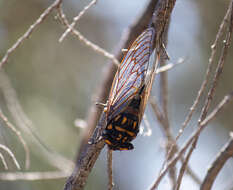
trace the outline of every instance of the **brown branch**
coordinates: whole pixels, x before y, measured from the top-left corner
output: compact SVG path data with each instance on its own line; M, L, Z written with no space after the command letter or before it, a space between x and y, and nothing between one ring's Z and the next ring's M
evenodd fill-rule
M62 178L66 178L68 176L68 172L60 171L46 171L44 172L12 172L0 173L0 180L9 181L13 181L20 180L27 181L44 180L58 179Z
M228 10L224 19L230 20L228 31L227 35L226 33L226 38L224 41L224 45L222 51L216 70L215 75L213 79L212 85L208 93L208 95L205 104L204 104L200 118L198 122L199 124L205 119L210 106L213 99L214 94L216 90L217 84L222 73L224 65L228 51L230 44L232 35L233 21L233 8L232 10L233 5L233 1L231 1L231 2L229 5ZM194 150L196 146L199 137L198 135L192 144L192 145L185 160L185 162L182 166L180 172L177 184L177 186L176 190L180 190L179 189L184 172L185 168L186 170L187 165L192 153ZM231 16L230 19L228 17ZM227 13L230 12L230 14ZM217 35L216 39L218 37ZM227 17L228 14L229 16Z
M8 118L4 115L0 107L0 118L5 122L6 126L12 130L16 135L21 143L25 152L25 168L28 169L29 169L30 165L30 153L29 148L26 142L22 136L19 130L17 130L15 126L10 122L9 122Z
M8 166L4 157L2 153L0 153L0 158L5 170L8 170Z
M29 38L29 37L39 24L41 24L46 18L53 10L54 9L63 1L61 0L55 0L39 17L28 29L21 37L17 39L17 41L13 44L11 48L9 48L4 56L0 62L0 70L2 66L2 65L6 63L10 55L11 54L23 43L25 39Z
M217 176L221 170L222 168L229 158L233 157L233 135L231 135L230 138L229 142L224 145L224 146L218 154L212 163L207 173L201 186L200 190L209 190L211 189L214 182Z
M164 119L162 118L162 114L157 105L154 99L151 98L150 101L152 108L155 113L156 116L158 120L161 124L160 126L162 127L163 131L166 131L163 126L164 126L163 121L164 123ZM179 148L178 145L177 145L175 140L170 131L170 130L166 132L169 134L165 135L168 137L169 135L170 141L168 139L168 143L172 144L172 146L175 146L171 149L174 151L172 154L170 154L171 147L169 145L169 153L170 155L174 155L176 153L174 152L179 152ZM200 185L201 184L201 180L198 177L188 165L187 167L187 171L186 171L195 182ZM181 161L183 165L185 162L185 160L182 155L181 157ZM162 166L163 169L166 163L165 161Z
M205 129L208 123L213 120L220 111L232 100L233 96L233 92L229 93L231 94L226 95L223 99L213 111L201 122L196 131L194 131L192 135L189 137L187 141L183 146L178 153L176 153L174 157L168 162L166 166L160 173L155 182L150 189L152 190L156 189L163 178L168 171L170 167L171 167L177 163L177 162L188 148L191 144L196 138L198 136L199 136L203 129Z
M11 158L17 169L20 170L21 168L16 158L15 157L15 156L10 149L6 146L2 144L0 144L0 149L4 150L7 154L8 152L8 154Z
M43 141L37 133L37 132L33 123L28 117L26 113L24 111L19 101L15 90L12 86L8 76L7 75L4 71L3 68L0 72L0 89L2 90L4 99L5 99L7 107L13 119L17 126L20 130L20 132L24 132L26 134L24 138L30 142L27 144L35 144L37 150L34 152L37 154L41 157L41 156L45 159L53 166L63 171L70 171L72 167L73 169L74 163L69 160L61 155L55 152L47 145Z
M219 42L224 30L225 25L226 27L227 22L227 18L228 18L230 13L230 9L228 9L226 14L221 24L220 25L219 29L214 42L212 46L211 44L211 54L209 60L208 66L206 72L205 77L198 92L197 96L194 101L192 106L191 106L188 114L185 119L185 120L182 125L176 138L176 142L178 140L181 135L182 135L184 130L188 124L191 119L193 114L196 109L202 95L207 85L210 75L211 72L213 68L214 60L216 53L217 48L216 47Z
M230 21L228 30L225 40L222 42L224 43L221 55L218 63L213 81L211 88L208 93L208 96L206 100L205 105L202 110L201 116L199 120L199 123L204 120L208 112L210 106L213 99L214 94L220 77L223 71L223 68L228 51L231 41L232 36L233 24L233 0L232 0L229 5L227 13L229 11L230 11L229 20Z
M217 34L214 45L212 45L212 51L211 56L209 60L209 64L206 75L205 79L202 84L197 97L193 104L187 117L186 118L185 122L184 122L180 131L176 139L177 140L183 132L184 129L187 125L190 120L192 115L201 96L206 86L210 72L212 69L214 58L216 51L216 46L219 40L220 36L223 32L223 29L225 25L232 10L232 3L230 3L229 7L225 16L220 26L220 28ZM203 119L205 119L208 109L213 98L214 93L217 85L217 83L222 72L226 57L228 48L230 44L232 31L232 21L229 26L229 31L227 34L225 42L221 56L219 60L219 63L216 70L211 89L209 91L207 99L205 104L203 107L201 115L199 121L199 123L203 121ZM185 160L180 170L177 183L176 190L179 190L184 173L187 167L188 162L196 146L198 139L198 135L195 140L194 140Z
M119 65L119 63L115 56L99 46L95 44L90 41L85 37L77 30L72 27L71 26L69 23L68 19L67 19L65 14L64 13L62 6L62 4L59 4L58 9L57 9L59 17L62 23L68 29L66 30L67 32L69 28L70 30L70 32L82 42L87 46L94 50L95 52L99 53L104 56L110 59L111 59L114 64Z
M170 63L163 66L160 66L160 67L156 69L156 74L160 74L160 73L168 71L174 68L174 67L179 65L183 63L184 61L184 59L179 59L177 63Z
M77 16L73 18L73 22L68 26L66 30L59 39L59 42L62 42L67 35L72 31L77 22L84 14L89 8L95 4L96 4L97 0L92 0L88 5L84 7L84 8Z
M193 146L191 146L190 150L187 155L183 162L180 170L179 173L177 180L177 182L175 190L179 190L180 188L181 183L183 178L184 172L185 174L186 169L188 169L188 162L192 154L193 150L196 145L196 143L193 143ZM196 140L195 142L197 142Z
M168 85L167 72L162 72L160 75L160 98L162 102L162 104L163 118L162 116L163 122L159 124L163 125L162 126L163 131L164 130L166 138L167 138L166 154L167 160L170 160L173 156L175 152L175 151L169 155L168 155L170 147L173 142L173 140L169 122L168 113ZM176 168L175 166L169 169L169 177L172 184L172 188L173 190L176 184ZM164 66L166 63L166 59L162 56L160 60L160 66ZM164 35L164 39L166 45L167 43L167 36L168 28L167 26Z
M109 178L108 186L108 190L112 190L114 185L113 179L113 175L112 162L112 150L108 149L107 157L108 163L108 180Z
M83 189L86 182L87 178L99 155L101 151L105 144L103 140L104 139L98 139L101 137L101 133L105 125L106 117L105 112L103 112L100 119L95 131L93 135L88 144L86 144L79 156L78 162L77 162L74 170L72 174L68 179L65 185L65 190L76 190Z

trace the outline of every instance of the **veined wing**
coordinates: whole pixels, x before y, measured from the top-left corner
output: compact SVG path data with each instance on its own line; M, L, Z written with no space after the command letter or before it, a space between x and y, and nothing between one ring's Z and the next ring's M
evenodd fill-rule
M145 82L145 78L148 67L150 55L151 55L153 39L154 35L154 28L148 28L140 35L137 38L133 43L125 56L122 61L118 69L114 79L109 98L107 110L107 116L108 120L109 120L122 111L125 106L128 105L130 99L135 95Z

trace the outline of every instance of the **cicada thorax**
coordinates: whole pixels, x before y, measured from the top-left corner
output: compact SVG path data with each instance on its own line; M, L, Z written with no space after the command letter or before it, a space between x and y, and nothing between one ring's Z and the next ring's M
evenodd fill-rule
M144 86L140 89L140 90L130 101L130 102L123 111L115 116L107 122L107 126L104 132L103 136L107 145L108 145L110 149L115 150L130 150L134 148L132 144L130 143L137 135L139 131L139 127L141 119L141 115L142 105Z

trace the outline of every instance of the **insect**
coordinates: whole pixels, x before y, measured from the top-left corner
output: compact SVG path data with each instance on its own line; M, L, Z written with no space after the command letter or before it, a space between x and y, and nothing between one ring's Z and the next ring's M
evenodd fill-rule
M111 150L130 150L134 148L131 142L137 135L139 131L139 125L141 121L145 106L146 86L145 79L148 68L150 55L151 55L154 36L154 30L151 26L150 28L146 29L142 34L138 36L129 49L127 53L123 59L116 73L112 86L109 97L108 103L106 108L107 124L105 129L103 133L103 137L106 143Z

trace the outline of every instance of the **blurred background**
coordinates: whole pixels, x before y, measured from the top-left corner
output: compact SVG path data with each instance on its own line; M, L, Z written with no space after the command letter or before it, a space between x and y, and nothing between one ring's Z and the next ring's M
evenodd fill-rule
M75 127L74 122L77 118L85 119L89 108L93 103L93 96L102 79L102 71L108 59L98 54L70 34L61 44L57 41L65 30L55 17L57 12L53 12L36 30L31 37L10 56L8 62L2 67L8 75L11 83L16 92L23 109L34 125L37 133L47 146L71 160L75 159L83 129ZM176 4L172 16L168 40L168 52L171 58L170 62L175 63L181 57L185 58L185 63L169 71L169 117L172 130L175 137L183 121L189 108L192 104L205 74L210 54L210 47L214 40L218 29L227 9L229 0L208 0L204 1L178 0ZM139 135L133 143L136 148L132 151L113 152L113 170L115 189L125 190L129 189L140 190L147 189L153 182L161 168L161 164L164 159L164 149L161 145L164 140L163 134L149 105L145 111L152 128L152 136ZM124 31L146 7L148 0L99 0L96 5L91 8L78 23L77 28L88 39L111 52L115 49ZM22 1L14 0L0 0L0 58L4 55L6 51L28 28L53 1L49 0L26 0ZM201 179L205 176L208 167L216 155L229 138L229 132L233 130L233 104L230 104L207 128L202 134L197 147L190 161L190 165ZM20 190L63 189L65 179L57 180L19 181L0 181L0 189L7 190L15 189ZM107 189L106 147L94 167L85 189L88 190ZM214 101L215 106L227 93L233 90L233 47L230 48L223 74L219 83ZM5 144L14 152L21 165L24 163L24 151L17 138L10 130L5 127L1 120L0 125L0 143ZM218 177L213 189L222 190L233 186L232 182L233 170L233 160L229 160ZM54 169L40 155L35 147L29 143L31 158L31 166L29 171L46 171ZM70 20L75 16L86 6L89 1L66 0L64 4L65 13ZM179 142L180 146L195 128L200 113L201 105L199 109ZM185 177L182 184L182 189L194 190L199 188L189 177ZM0 107L10 120L14 123L10 115L2 92L0 92ZM169 181L166 177L160 185L160 189L169 189ZM156 84L154 84L153 95L158 91ZM15 167L11 166L9 171L15 171ZM4 168L0 162L1 171L4 172ZM27 142L27 136L23 132L23 136Z

